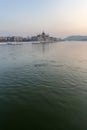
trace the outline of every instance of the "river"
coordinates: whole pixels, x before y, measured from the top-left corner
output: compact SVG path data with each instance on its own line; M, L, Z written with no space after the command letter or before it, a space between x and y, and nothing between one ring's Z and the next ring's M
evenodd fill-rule
M57 43L37 44L27 43L20 45L0 45L0 130L4 130L9 129L14 130L18 130L22 129L27 130L86 130L87 128L87 42L59 42Z

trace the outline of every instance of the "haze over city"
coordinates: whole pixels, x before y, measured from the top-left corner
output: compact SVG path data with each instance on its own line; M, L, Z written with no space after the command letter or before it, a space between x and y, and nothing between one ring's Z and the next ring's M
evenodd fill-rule
M62 37L70 35L87 35L87 0L46 0L13 0L15 1L9 0L0 0L0 36L16 35L20 35L24 36L29 35L34 35L43 31L44 31L49 34L51 34L55 36L59 36Z

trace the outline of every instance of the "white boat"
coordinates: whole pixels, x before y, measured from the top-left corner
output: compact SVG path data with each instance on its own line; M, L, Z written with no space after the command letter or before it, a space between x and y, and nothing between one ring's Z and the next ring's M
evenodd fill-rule
M32 42L32 44L40 44L40 42L38 41L34 41L36 42Z
M22 45L22 43L12 42L8 42L7 45Z
M48 43L46 41L42 41L39 43Z

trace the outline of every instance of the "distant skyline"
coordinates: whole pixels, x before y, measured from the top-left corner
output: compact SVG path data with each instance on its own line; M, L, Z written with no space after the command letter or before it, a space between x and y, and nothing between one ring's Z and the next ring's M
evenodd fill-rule
M12 0L0 0L0 36L19 35L25 36L30 35L34 35L43 31L51 35L62 37L70 35L87 35L87 0Z

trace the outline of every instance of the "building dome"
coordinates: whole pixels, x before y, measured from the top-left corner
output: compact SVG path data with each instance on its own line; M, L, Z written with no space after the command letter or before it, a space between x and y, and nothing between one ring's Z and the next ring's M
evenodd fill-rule
M42 36L45 36L45 34L46 33L42 32Z

